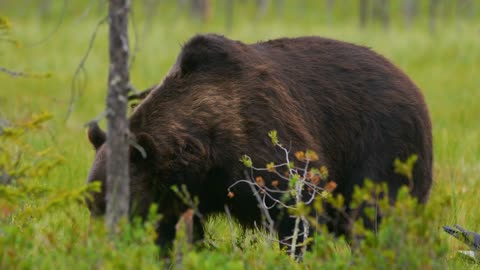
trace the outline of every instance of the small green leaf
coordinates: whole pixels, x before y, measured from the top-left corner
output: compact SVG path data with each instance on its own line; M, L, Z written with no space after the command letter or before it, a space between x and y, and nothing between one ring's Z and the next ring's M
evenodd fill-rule
M279 144L277 132L276 130L272 130L268 133L268 137L269 136L271 140L273 145L275 145L275 146Z
M248 155L244 155L240 158L240 162L242 162L243 163L245 167L250 168L254 167L253 166L253 163L251 159Z

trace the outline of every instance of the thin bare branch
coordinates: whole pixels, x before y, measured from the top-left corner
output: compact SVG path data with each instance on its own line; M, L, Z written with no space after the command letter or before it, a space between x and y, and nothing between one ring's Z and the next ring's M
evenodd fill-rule
M76 20L79 22L83 20L90 12L96 2L96 0L90 0L89 4L85 10L80 17Z
M230 185L227 190L231 193L231 188L242 182L249 185L255 198L258 202L258 206L263 216L263 227L268 229L272 236L274 223L268 211L277 205L286 210L294 210L295 220L293 230L293 235L284 237L280 241L268 238L269 242L275 241L280 243L288 248L291 256L298 261L302 259L306 251L310 241L309 237L311 225L310 222L317 222L309 220L311 211L310 209L304 209L303 206L312 204L317 195L322 196L325 189L317 185L309 176L309 170L311 165L311 161L308 157L304 160L299 160L305 163L300 167L296 167L292 166L290 161L291 149L291 144L289 149L276 142L275 146L281 149L284 153L285 159L285 163L275 165L267 164L267 168L260 168L254 167L251 163L247 165L250 169L250 175L245 169L245 179L239 180ZM289 188L284 190L276 188L270 188L262 181L254 181L253 171L267 171L278 176L282 179L289 182ZM281 175L278 169L287 167L288 177ZM289 197L286 199L277 195L279 194L288 194L293 192L294 198ZM267 201L272 201L272 205L268 205ZM317 228L316 224L312 225ZM268 223L265 222L265 218Z
M108 109L107 109L104 111L95 118L84 124L84 127L88 127L92 125L93 124L100 122L103 118L105 118L108 113Z
M84 65L92 49L100 26L108 21L108 16L106 16L97 23L90 39L89 45L87 49L75 71L72 79L71 90L71 94L69 103L69 107L65 119L66 122L73 111L76 98L80 95L83 87L77 87L77 81L80 75L83 74L85 78L83 83L86 84L87 78L87 74L86 74Z
M265 226L265 228L268 228L269 233L272 234L274 233L274 222L270 215L269 211L264 207L262 207L261 202L262 204L262 200L261 198L256 191L253 185L249 185L251 188L253 193L257 200L259 204L258 206L263 213L268 223L268 226ZM249 175L246 171L244 171L245 177L248 179L250 179L252 183L255 183L253 179L253 174L251 171L251 178Z
M29 44L28 43L24 46L27 48L35 47L41 45L51 38L60 28L64 20L66 11L67 9L67 0L64 0L63 3L62 9L59 21L58 22L54 27L44 38L39 41L34 42Z
M3 67L0 66L0 72L6 73L7 74L13 77L30 77L30 75L26 73L19 71L10 70L10 69Z
M304 228L303 235L303 243L299 244L302 245L303 245L301 254L303 255L306 254L307 249L308 245L308 241L310 225L308 220L303 216L301 218L303 225L303 230ZM302 257L298 257L298 260L302 259L300 258Z
M227 205L224 205L225 213L227 214L229 227L231 236L232 236L232 247L233 251L235 251L237 250L237 246L236 245L233 237L234 235L234 233L232 221L232 217L229 209Z

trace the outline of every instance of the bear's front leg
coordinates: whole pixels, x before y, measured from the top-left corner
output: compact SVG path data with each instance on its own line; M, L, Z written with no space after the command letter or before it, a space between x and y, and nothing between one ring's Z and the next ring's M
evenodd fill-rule
M161 254L166 256L173 246L173 242L175 238L176 232L176 226L178 219L173 218L164 218L166 217L162 218L158 225L157 230L157 238L155 242L160 248L160 250Z

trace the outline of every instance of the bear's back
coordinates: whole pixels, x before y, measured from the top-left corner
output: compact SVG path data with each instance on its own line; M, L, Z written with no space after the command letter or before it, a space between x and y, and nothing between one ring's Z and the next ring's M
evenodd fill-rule
M302 117L314 139L320 142L322 151L335 176L349 182L342 185L352 187L355 182L360 183L366 176L381 181L397 178L393 171L393 160L415 154L420 158L413 173L419 185L415 187L414 194L424 201L431 186L431 166L432 162L431 137L431 125L424 98L420 91L407 75L384 57L365 47L320 37L281 38L280 39L249 45L270 63L274 76L285 84L293 98L300 103ZM369 168L363 168L365 163L370 163ZM400 186L405 181L398 181Z

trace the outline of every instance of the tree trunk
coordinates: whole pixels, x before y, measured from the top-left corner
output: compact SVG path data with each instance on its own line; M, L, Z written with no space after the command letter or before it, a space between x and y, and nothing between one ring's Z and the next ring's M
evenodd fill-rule
M382 24L385 30L389 28L390 19L389 8L389 0L378 0L378 15Z
M361 28L365 28L367 23L368 1L369 0L360 0L359 3L359 23Z
M45 17L51 12L52 4L51 0L41 0L43 1L39 1L40 9L40 11L41 17Z
M161 2L162 1L156 0L144 0L144 16L145 20L143 32L143 38L144 40L146 36L147 38L147 33L150 33L153 22L155 18L158 13L158 7Z
M326 17L328 22L331 23L333 20L334 15L334 11L335 1L333 0L326 0L325 4L326 12Z
M115 232L120 219L128 217L129 207L129 175L128 164L129 158L128 154L129 150L128 137L127 108L128 93L130 88L129 71L129 50L128 27L128 15L130 7L130 0L109 0L109 46L110 66L108 80L107 111L108 130L107 145L107 191L106 196L107 200L106 223L111 232Z
M210 0L193 0L192 3L192 10L196 17L200 18L203 22L207 22L211 16L211 9Z
M276 4L275 8L276 6L275 12L276 10L276 16L279 18L283 18L285 5L285 0L278 0L275 2Z
M429 27L431 32L434 33L436 30L437 9L438 9L439 0L430 0L429 7Z
M418 4L419 4L418 0L404 0L404 13L405 23L409 29L410 28L412 27L413 21L417 14L418 10Z
M226 31L230 33L233 27L234 15L234 0L225 0L225 15Z
M458 15L461 19L465 19L466 18L470 19L474 16L475 12L475 9L473 0L457 0L457 17Z
M266 14L268 10L269 4L269 0L256 0L257 10L257 19L259 19L263 18Z
M176 10L177 16L178 16L186 11L186 10L189 11L188 4L189 6L189 0L177 0Z

